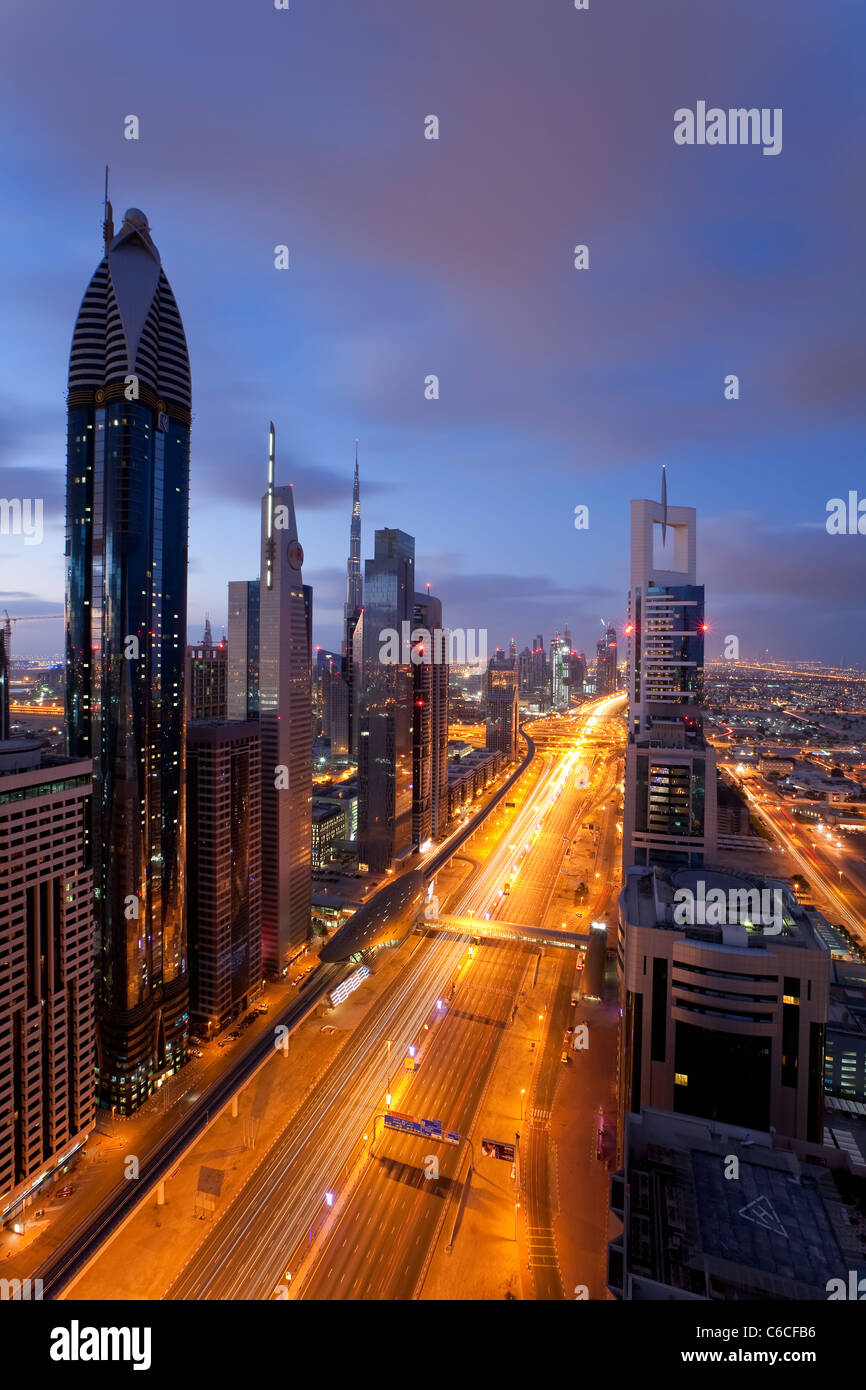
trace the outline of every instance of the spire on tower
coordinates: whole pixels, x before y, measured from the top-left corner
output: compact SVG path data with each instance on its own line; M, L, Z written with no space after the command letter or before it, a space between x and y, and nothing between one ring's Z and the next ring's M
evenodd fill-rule
M108 195L109 173L109 166L106 164L105 172L104 212L103 229L104 246L107 253L114 235L113 216L113 210Z
M662 545L664 546L666 537L667 519L667 499L666 476L665 466L662 464L661 506L662 504L662 520L661 524L662 530Z
M275 464L275 430L273 421L269 421L269 430L268 487L266 553L266 587L270 590L273 584L274 533L274 486Z

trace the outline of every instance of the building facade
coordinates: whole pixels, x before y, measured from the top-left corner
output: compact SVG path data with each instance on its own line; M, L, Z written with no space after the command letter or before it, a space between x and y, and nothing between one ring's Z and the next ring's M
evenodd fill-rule
M210 1036L219 1031L258 995L262 983L261 908L261 756L258 723L203 719L187 726L188 813L191 829L188 846L190 1005L192 1024Z
M627 631L629 642L629 704L623 840L623 866L655 863L697 865L714 856L717 839L716 756L703 735L704 589L696 581L695 509L667 506L664 484L662 502L642 500L631 502L631 582Z
M412 832L413 844L419 848L444 833L448 817L448 687L450 666L447 657L449 646L442 624L442 602L428 593L415 595L413 615L414 622L412 647L413 673L413 825Z
M488 749L501 751L506 762L513 761L517 754L519 722L519 673L518 658L497 652L489 661L486 674L487 723L485 733L485 742Z
M270 425L269 488L262 500L259 654L259 714L262 767L262 936L263 964L273 970L282 970L291 954L307 940L310 931L311 877L312 736L311 638L311 591L302 582L303 551L299 543L292 485L275 487L275 433Z
M569 683L570 669L569 664L571 648L570 643L557 633L551 641L550 662L550 694L552 709L563 710L569 706Z
M191 645L187 647L185 690L187 721L205 719L223 719L227 717L227 647L225 643L217 644Z
M68 752L77 759L93 759L93 786L87 837L97 907L98 1091L100 1103L130 1114L185 1057L188 1019L188 987L185 933L184 670L186 643L188 503L191 390L188 355L182 322L144 213L130 208L116 237L107 208L104 255L87 288L73 333L68 382L66 585L66 717Z
M96 1052L93 877L86 853L86 810L92 787L92 762L44 756L36 740L17 739L0 742L0 962L0 1220L5 1220L56 1166L86 1139L95 1118L94 1067Z
M259 660L260 580L249 581L230 581L228 587L227 708L227 718L244 721L259 718Z
M359 755L359 829L360 851L372 872L383 872L408 855L412 848L413 706L414 670L410 657L401 651L397 661L384 660L389 633L402 634L404 622L411 626L414 607L415 538L395 528L375 531L374 556L365 563L365 601L363 619L363 687L360 700Z
M596 667L596 695L603 696L615 694L617 686L617 639L615 627L609 626L597 644Z
M711 869L632 868L628 870L619 902L619 953L624 993L621 1106L638 1112L645 1106L674 1111L820 1143L823 1131L823 1078L825 1026L828 1012L829 955L816 935L809 915L782 883ZM689 892L698 903L713 890L722 891L726 908L718 925L710 912L696 912L693 922L678 924L677 904ZM779 907L774 921L763 920L757 906L762 902Z

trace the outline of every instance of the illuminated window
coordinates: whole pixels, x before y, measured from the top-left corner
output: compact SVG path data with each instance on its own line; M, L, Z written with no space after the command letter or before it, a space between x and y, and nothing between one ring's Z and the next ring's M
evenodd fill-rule
M686 1073L675 1073L674 1081L676 1085L687 1086L688 1084L688 1078Z

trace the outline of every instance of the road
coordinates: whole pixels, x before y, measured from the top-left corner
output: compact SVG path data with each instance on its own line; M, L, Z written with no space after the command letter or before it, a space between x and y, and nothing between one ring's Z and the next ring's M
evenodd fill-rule
M325 1193L335 1193L337 1204L349 1200L353 1165L363 1156L375 1113L382 1113L389 1078L395 1091L394 1107L409 1108L395 1084L408 1046L425 1036L426 1054L448 1058L448 1099L460 1125L471 1122L527 960L511 947L477 947L470 965L467 937L436 935L409 939L401 949L407 963L346 1040L345 1045L267 1152L256 1157L255 1167L235 1197L162 1295L171 1299L266 1299L273 1296L305 1238L314 1238L326 1219ZM579 737L594 716L589 708L561 747L524 760L524 777L509 780L515 810L504 807L505 787L485 826L464 828L444 853L462 844L477 867L455 894L457 912L511 916L525 898L528 913L543 913L567 842L568 800L578 779L589 806L595 770ZM460 985L456 1011L437 1008L437 998L448 997L452 980ZM411 1080L424 1087L438 1075L438 1067L422 1065ZM412 1260L406 1258L399 1284L411 1298ZM73 1255L77 1265L105 1237L98 1228L91 1243ZM219 1102L224 1106L238 1086L225 1078ZM188 1146L178 1134L170 1163L175 1165ZM432 1215L425 1217L415 1242L422 1251ZM510 897L501 891L505 877L513 878ZM440 1091L429 1092L429 1104L439 1104ZM265 1035L264 1045L273 1051L273 1038ZM117 1236L122 1256L124 1231Z
M382 1300L418 1298L436 1240L447 1239L457 1219L463 1184L457 1185L466 1155L446 1145L387 1131L377 1141L375 1153L300 1281L291 1285L292 1298ZM614 779L596 747L589 752L581 733L587 719L563 728L551 745L554 752L526 805L522 807L501 843L492 846L462 895L462 916L472 909L483 924L485 916L541 925L547 915L572 826L579 815L587 816L602 800L610 798ZM451 1010L400 1100L401 1112L441 1120L443 1128L474 1139L476 1154L481 1135L473 1133L474 1120L535 953L512 947L477 944ZM524 1202L537 1298L563 1297L555 1258L545 1254L553 1245L545 1123L532 1112L546 1105L550 1117L575 968L574 952L563 949L552 1018L538 1020L543 1042L527 1115ZM438 1179L426 1176L425 1168L431 1158L438 1160ZM598 886L596 902L608 886Z
M791 802L785 803L776 790L755 779L743 779L741 786L751 808L769 829L774 839L787 852L792 864L792 872L799 871L808 884L811 892L810 900L820 898L830 921L843 924L866 949L866 871L862 855L861 836L855 836L849 841L844 834L834 833L831 828L796 820L790 813Z
M33 1254L40 1262L35 1269L25 1263L20 1273L42 1279L45 1298L59 1298L66 1287L97 1256L100 1249L117 1234L148 1190L171 1173L209 1124L212 1117L236 1095L271 1054L275 1027L282 1024L292 1030L317 1004L338 977L342 967L330 967L317 975L306 994L274 1008L259 1034L234 1048L228 1062L213 1079L191 1092L192 1102L168 1129L152 1123L141 1143L142 1117L135 1118L137 1139L133 1142L140 1161L140 1181L133 1184L123 1178L107 1185L103 1174L98 1199L74 1226L67 1219L59 1230L48 1229L34 1247ZM505 799L531 765L536 751L531 739L527 738L527 753L519 765L468 822L450 834L447 840L430 851L421 866L429 874L435 873L490 816L501 816ZM168 1089L174 1094L189 1072L201 1070L194 1064L168 1081Z

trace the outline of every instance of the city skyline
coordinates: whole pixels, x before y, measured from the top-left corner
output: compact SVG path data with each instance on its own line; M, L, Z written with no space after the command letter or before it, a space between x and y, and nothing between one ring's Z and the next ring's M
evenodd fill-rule
M14 194L3 211L10 332L0 342L0 1301L55 1302L49 1357L204 1373L237 1303L594 1302L602 1338L588 1370L708 1361L822 1362L841 1336L820 1305L866 1298L866 547L863 190L855 177L866 107L851 0L778 0L612 6L601 0L443 0L433 11L388 0L150 6L139 16L81 0L74 13L14 13L13 71L1 89L0 170ZM269 1374L250 1314L247 1344L260 1380ZM718 1354L689 1348L729 1333L744 1341Z
M345 589L345 510L356 438L365 467L365 554L376 528L399 526L418 536L418 578L439 593L455 626L489 628L492 648L521 633L554 631L567 617L581 650L593 646L600 616L622 625L627 587L627 536L619 498L649 495L664 462L678 493L695 498L710 592L708 656L735 632L744 654L865 665L855 604L864 569L857 540L825 533L826 502L855 488L862 432L861 276L842 228L858 221L857 188L846 181L857 120L834 120L863 108L840 3L824 6L822 52L801 49L789 6L769 5L724 45L699 46L699 18L674 0L609 44L603 41L610 16L598 15L603 67L574 37L571 15L553 16L541 29L515 5L497 38L470 13L459 28L468 60L493 42L500 67L484 108L473 93L474 61L451 68L449 56L398 31L388 54L377 52L361 16L337 5L348 45L370 60L329 69L322 101L312 101L309 76L263 15L249 16L239 40L256 54L254 115L213 103L210 63L199 63L153 107L137 48L125 53L123 82L113 73L98 112L65 79L88 14L59 14L48 33L26 12L18 16L24 78L37 45L42 82L10 81L7 95L24 133L0 154L0 169L26 192L5 234L17 270L15 347L0 348L7 390L0 412L0 443L7 493L45 498L45 536L39 548L0 536L5 575L0 601L12 614L57 610L62 592L62 391L68 330L99 236L104 162L115 206L145 207L184 305L197 386L192 442L189 630L223 622L228 549L252 573L257 549L252 529L236 534L237 504L255 506L248 479L259 458L262 421L275 417L298 496L310 581L318 593L316 643L338 651ZM789 113L780 157L676 147L672 115L693 89L794 108L808 62L811 86L834 96L810 108L810 127ZM187 148L169 134L196 125L195 110L213 110L217 132L203 143L191 176ZM269 176L301 114L317 154L293 153L289 184ZM618 63L618 122L592 119L611 51ZM744 34L775 63L754 95L741 75ZM18 630L18 651L60 651L59 625ZM411 58L420 94L400 80L374 90L376 65ZM215 60L228 39L231 6L210 5ZM529 85L538 111L511 110L505 94L515 82ZM443 92L439 142L423 140L423 118ZM291 95L265 79L270 63L291 64ZM327 20L311 14L306 42L319 54ZM630 222L645 232L626 244L620 228L626 187ZM140 105L140 139L124 139L124 117ZM691 60L687 78L668 50L673 33ZM741 400L723 399L727 373L740 374ZM573 269L574 244L589 245L590 270ZM440 400L423 398L428 373L440 375ZM574 530L575 506L589 506L589 530ZM121 21L108 24L108 51L123 41ZM289 247L290 269L275 270L275 246ZM63 227L43 265L46 226ZM225 411L224 380L245 384ZM589 159L582 130L591 120L596 154ZM612 138L619 125L641 132L632 142ZM431 469L442 483L432 495L423 483ZM39 399L40 428L23 426ZM483 168L483 197L467 175ZM27 122L38 89L40 121ZM180 54L162 57L175 77ZM181 35L193 22L171 13Z

